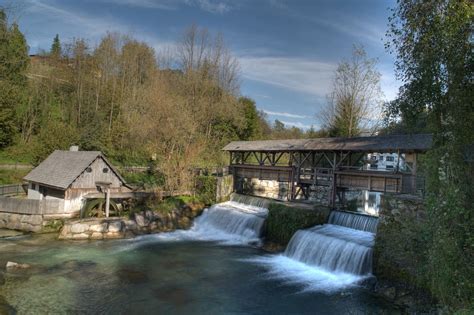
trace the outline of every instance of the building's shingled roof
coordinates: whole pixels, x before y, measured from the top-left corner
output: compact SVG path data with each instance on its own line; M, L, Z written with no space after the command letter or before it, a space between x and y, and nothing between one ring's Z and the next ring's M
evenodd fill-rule
M432 134L413 134L411 135L395 135L364 137L342 138L327 138L305 139L274 140L252 141L235 141L230 143L223 148L224 151L259 151L266 152L313 151L347 151L370 152L423 152L429 150L432 145Z
M112 170L120 179L125 184L124 180L120 175L105 158L100 151L66 151L56 150L28 174L24 178L24 180L42 184L65 190L73 183L75 179L83 173L87 167L95 161L98 157L102 157Z

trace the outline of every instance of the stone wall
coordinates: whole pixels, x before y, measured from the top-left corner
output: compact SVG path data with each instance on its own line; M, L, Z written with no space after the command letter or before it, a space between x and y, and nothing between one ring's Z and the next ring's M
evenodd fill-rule
M221 202L229 200L231 194L233 193L234 187L233 175L224 175L226 176L221 176L217 177L216 184L216 202Z
M64 205L64 201L60 200L38 200L28 199L6 198L0 198L0 228L12 229L30 232L41 232L45 226L49 225L49 221L57 218L63 211Z
M60 231L59 239L84 240L105 239L128 238L144 234L172 231L178 229L186 229L190 228L192 224L192 220L202 212L202 207L194 207L186 205L178 209L175 209L167 213L149 210L136 213L132 215L132 218L94 218L80 219L67 222Z
M426 218L426 213L423 201L420 197L405 195L396 195L386 194L381 196L381 205L379 213L379 222L374 249L374 274L377 278L376 292L394 303L407 307L412 307L422 301L426 302L429 298L426 290L420 286L421 281L417 280L420 274L421 254L425 248L423 240L423 231L421 225Z
M263 180L256 178L242 178L242 193L262 197L280 200L288 200L289 190L289 182L280 182L273 180Z
M36 214L22 214L8 213L0 212L0 228L4 228L24 231L29 232L41 232L43 225L43 216Z

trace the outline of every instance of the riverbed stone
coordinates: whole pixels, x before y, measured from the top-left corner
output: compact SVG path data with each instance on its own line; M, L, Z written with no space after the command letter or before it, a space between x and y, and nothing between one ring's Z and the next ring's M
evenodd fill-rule
M7 270L18 269L27 269L31 267L29 264L22 264L14 262L8 261L6 264L6 268Z

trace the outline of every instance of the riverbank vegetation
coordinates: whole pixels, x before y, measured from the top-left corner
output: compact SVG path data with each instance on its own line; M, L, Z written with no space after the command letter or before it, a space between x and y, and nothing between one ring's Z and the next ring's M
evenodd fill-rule
M427 208L428 218L415 232L416 241L399 239L407 246L406 251L418 254L416 283L428 288L441 303L449 307L449 311L474 309L474 236L473 232L474 220L473 202L474 198L474 170L473 155L474 133L473 87L474 63L472 32L474 9L471 1L440 0L436 1L401 1L393 11L387 34L390 40L387 44L389 50L397 56L396 66L399 78L404 82L397 99L387 105L388 123L395 130L409 132L429 131L434 134L434 148L429 151L424 161L427 178Z

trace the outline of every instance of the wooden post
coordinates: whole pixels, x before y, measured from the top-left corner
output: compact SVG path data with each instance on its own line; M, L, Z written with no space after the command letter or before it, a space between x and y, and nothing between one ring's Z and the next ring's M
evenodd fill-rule
M105 191L106 202L105 209L106 216L108 219L109 215L110 199L110 189L107 187Z

